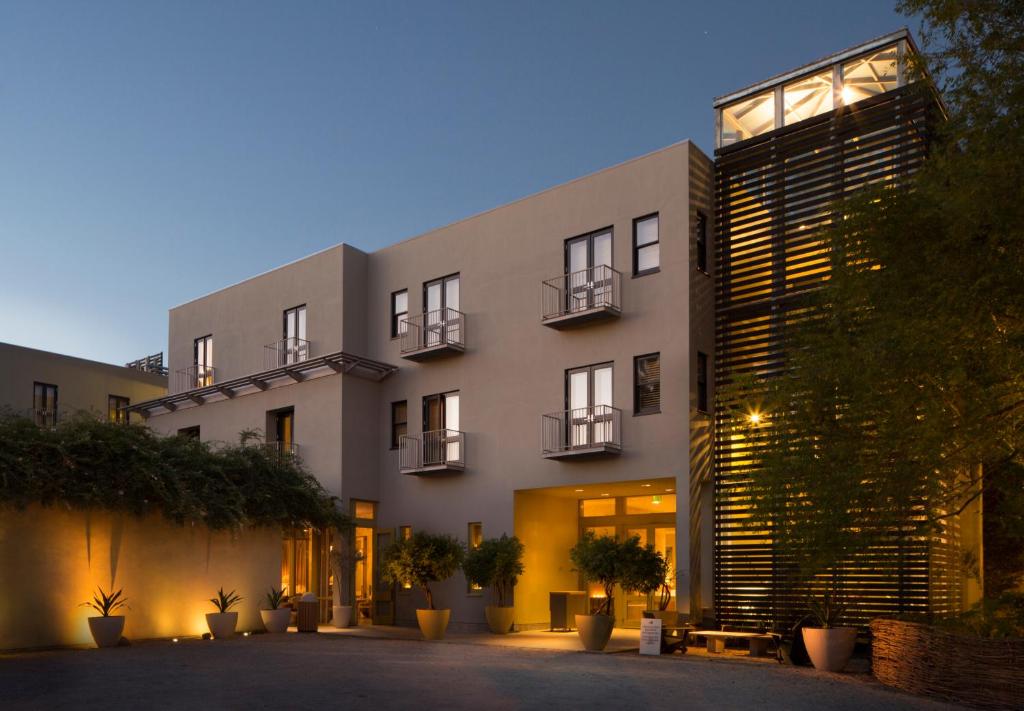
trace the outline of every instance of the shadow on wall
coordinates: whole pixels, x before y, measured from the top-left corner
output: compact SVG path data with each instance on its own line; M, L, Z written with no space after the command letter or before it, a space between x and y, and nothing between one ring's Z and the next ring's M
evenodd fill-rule
M0 519L0 570L4 570L4 593L0 598L0 650L62 645L92 644L87 618L95 613L79 604L91 598L97 588L123 588L130 607L126 612L125 636L130 639L200 635L207 631L205 613L215 611L209 601L219 587L237 590L245 599L239 608L238 630L261 628L258 607L268 588L280 584L281 536L277 529L262 528L235 532L213 532L203 526L177 526L156 515L143 518L97 511L77 512L33 506L22 512L4 511Z

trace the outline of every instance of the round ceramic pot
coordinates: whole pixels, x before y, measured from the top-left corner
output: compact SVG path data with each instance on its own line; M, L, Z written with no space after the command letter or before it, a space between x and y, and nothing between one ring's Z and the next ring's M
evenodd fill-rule
M114 616L101 616L88 618L90 631L97 647L102 648L116 647L119 643L122 636L126 618L122 615Z
M492 633L499 634L507 634L511 631L514 620L514 607L496 606L485 606L485 614L488 625Z
M824 628L816 628L804 627L802 630L804 643L808 654L815 668L822 671L839 672L844 668L852 655L856 641L857 629L850 627Z
M591 651L603 651L610 639L614 625L614 621L609 615L580 615L576 614L575 619L579 636L586 650Z
M335 628L348 628L351 624L353 608L352 606L332 606L332 623Z
M450 617L450 609L439 610L417 609L416 612L419 626L424 638L428 640L443 640Z
M282 633L286 632L290 621L291 609L286 607L271 610L263 609L260 610L260 615L265 628L268 633Z
M228 612L224 613L206 613L206 620L212 636L216 639L228 638L234 636L238 616L238 612Z

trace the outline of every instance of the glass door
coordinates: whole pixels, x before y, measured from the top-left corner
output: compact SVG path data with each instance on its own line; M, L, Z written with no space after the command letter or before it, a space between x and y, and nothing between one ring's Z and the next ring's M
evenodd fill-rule
M202 387L206 387L213 384L213 336L209 335L204 337L196 339L194 343L194 354L195 378L192 387L197 388Z
M275 413L275 434L277 446L282 454L290 452L293 443L294 423L294 410L288 410Z
M460 421L460 397L458 391L426 396L423 401L423 464L434 464L446 461L459 461L461 452L461 437L459 433Z
M304 305L284 311L284 335L283 364L290 364L308 359L308 343L306 339L306 306Z
M610 302L612 254L612 231L609 229L567 240L566 245L565 272L566 276L566 309L570 313L589 309Z
M449 310L460 311L460 276L456 274L425 283L423 304L424 314L424 347L436 346L448 342L461 342L461 334L457 332L461 325L456 314L449 313Z
M567 427L567 441L569 448L584 447L613 440L611 408L612 404L612 363L577 368L567 371L566 385Z

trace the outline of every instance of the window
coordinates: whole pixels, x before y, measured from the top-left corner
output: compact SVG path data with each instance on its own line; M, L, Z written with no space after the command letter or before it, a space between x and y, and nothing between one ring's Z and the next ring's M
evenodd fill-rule
M662 513L676 513L676 494L653 494L655 495L631 496L625 497L625 513L628 515Z
M858 101L895 89L898 84L898 47L893 45L870 54L863 56L845 63L842 68L842 81L841 100L844 105L849 105Z
M589 445L615 441L615 422L613 410L613 365L609 363L571 369L566 372L567 446L572 447L584 447Z
M198 440L200 439L200 426L193 426L179 429L177 434L179 436L191 439Z
M194 379L190 384L192 388L196 388L205 387L213 384L214 380L213 355L213 335L208 335L194 340L194 366L195 368Z
M282 357L279 360L279 366L304 361L309 357L309 345L306 334L306 305L301 305L283 311L283 336L284 342L283 347L280 351Z
M460 312L460 274L455 274L428 282L423 284L423 347L432 347L447 343L462 343Z
M612 253L613 231L610 227L566 240L565 245L565 266L566 282L564 290L565 308L567 314L602 306L615 305L617 301L616 288L613 277L612 262Z
M724 147L770 131L775 129L775 93L773 89L764 93L751 97L721 109L720 124L720 146Z
M53 427L57 424L58 390L57 385L35 382L33 388L33 418L39 427Z
M129 398L115 395L108 395L108 421L112 423L127 424L129 421L128 409L130 402Z
M708 252L707 229L707 216L702 212L697 211L696 224L696 245L697 253L696 257L697 263L697 268L704 273L708 273Z
M580 512L582 517L590 517L613 516L616 514L616 498L606 497L608 498L590 499L584 499L580 501Z
M708 359L706 354L699 352L697 354L697 407L700 412L708 412Z
M833 97L832 68L823 72L800 79L785 86L783 90L783 125L790 125L800 121L833 110Z
M659 271L660 259L659 217L657 213L633 220L633 271L635 277Z
M634 357L634 414L650 414L660 412L660 354L656 353Z
M478 522L472 522L468 524L467 542L469 551L479 547L483 541L483 530L482 523ZM482 594L482 586L470 583L467 586L467 592L471 595L478 595Z
M272 432L274 437L272 441L266 443L280 454L292 453L295 444L294 437L295 417L293 407L284 409L268 412L267 430L268 434Z
M458 391L423 397L422 426L423 435L421 444L423 462L457 462L461 460L460 407L460 395Z
M396 338L407 330L407 324L405 320L408 315L408 294L407 290L401 290L391 293L391 317L390 332L392 338Z
M358 500L352 500L353 517L357 519L370 520L375 519L375 503L370 501Z
M399 527L399 540L407 540L411 539L412 535L412 527L409 525L403 525Z
M393 450L400 446L401 437L407 434L407 401L399 401L391 403L391 441L390 445Z

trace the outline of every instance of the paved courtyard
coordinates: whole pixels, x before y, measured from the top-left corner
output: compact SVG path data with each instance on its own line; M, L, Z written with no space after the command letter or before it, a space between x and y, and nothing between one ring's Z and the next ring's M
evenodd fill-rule
M887 690L865 674L831 675L781 665L699 657L647 658L632 653L600 654L449 642L433 643L399 639L378 639L336 634L292 635L262 635L225 641L148 642L110 650L68 650L0 656L0 705L5 709L147 708L152 709L364 708L369 709L494 709L547 708L628 709L692 708L725 709L872 709L947 709L953 707Z

